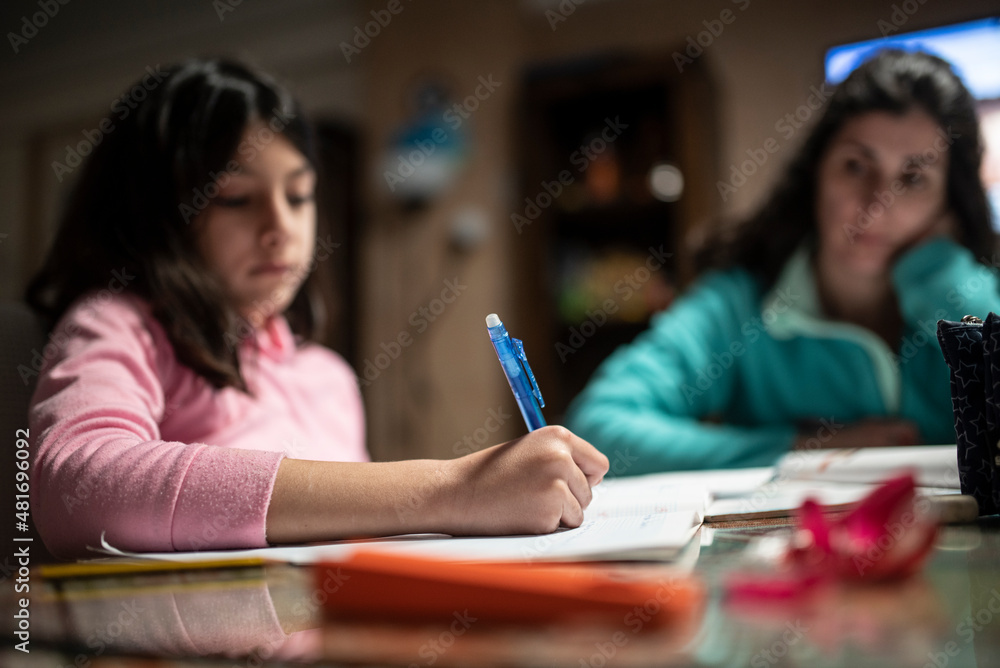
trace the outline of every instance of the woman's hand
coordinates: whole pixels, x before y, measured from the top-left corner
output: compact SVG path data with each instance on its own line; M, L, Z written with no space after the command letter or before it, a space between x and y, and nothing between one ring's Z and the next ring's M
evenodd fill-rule
M452 461L456 487L453 501L450 534L538 534L552 532L560 526L577 527L583 522L583 511L591 502L591 488L602 480L609 467L609 459L587 442L560 426L550 426L535 431L515 440L480 451Z
M822 442L821 448L828 449L872 447L883 447L917 445L923 442L919 431L915 424L905 420L889 418L874 418L860 421L833 432L827 440ZM798 436L793 446L793 450L815 449L818 438L807 434Z

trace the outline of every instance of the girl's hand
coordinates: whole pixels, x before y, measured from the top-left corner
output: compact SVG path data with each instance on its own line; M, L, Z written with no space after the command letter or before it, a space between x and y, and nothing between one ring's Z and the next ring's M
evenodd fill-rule
M372 463L330 462L284 459L279 465L266 518L266 537L273 544L419 533L442 533L471 535L538 534L555 531L560 525L574 527L581 525L584 511L591 499L591 487L600 482L610 466L607 457L562 426L541 428L518 439L453 460L413 460Z
M914 423L904 420L888 418L874 418L860 421L849 425L835 432L820 446L824 449L872 447L881 447L917 445L923 442L918 429ZM793 446L794 450L815 449L818 439L811 435L805 434L798 437Z
M450 521L451 534L539 534L552 532L560 526L577 527L583 522L583 511L591 501L591 488L602 480L609 467L609 459L587 442L560 426L549 426L535 431L512 441L452 460L455 490Z

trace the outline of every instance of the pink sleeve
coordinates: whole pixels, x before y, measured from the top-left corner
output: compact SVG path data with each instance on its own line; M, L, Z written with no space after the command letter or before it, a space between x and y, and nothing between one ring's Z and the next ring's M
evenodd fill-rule
M29 423L36 442L32 464L31 498L34 521L51 552L64 557L93 556L85 547L100 545L101 537L117 548L133 551L166 551L265 546L265 515L282 454L160 440L158 424L164 413L163 368L174 357L157 350L157 338L139 304L124 296L108 300L84 299L72 307L53 333L45 352L47 360L32 401Z

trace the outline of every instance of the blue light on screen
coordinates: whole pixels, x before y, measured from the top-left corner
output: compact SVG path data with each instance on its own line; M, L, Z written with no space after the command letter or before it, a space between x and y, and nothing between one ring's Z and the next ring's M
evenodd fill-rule
M986 19L864 41L835 47L828 50L825 59L826 79L832 84L837 84L870 55L876 51L887 48L925 51L939 56L950 62L974 97L978 100L1000 98L1000 17Z

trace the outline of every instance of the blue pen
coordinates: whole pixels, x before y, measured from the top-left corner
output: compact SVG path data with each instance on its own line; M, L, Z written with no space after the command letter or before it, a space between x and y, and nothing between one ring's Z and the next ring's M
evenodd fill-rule
M533 373L525 355L522 342L509 336L502 322L496 314L490 314L486 319L490 338L529 431L543 427L547 424L541 412L544 402Z

